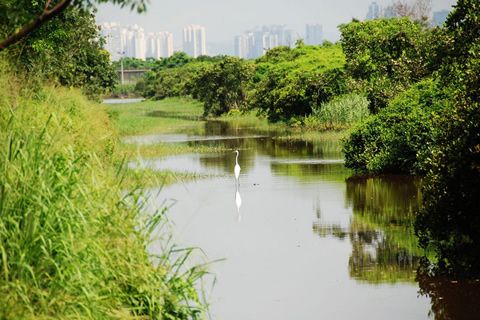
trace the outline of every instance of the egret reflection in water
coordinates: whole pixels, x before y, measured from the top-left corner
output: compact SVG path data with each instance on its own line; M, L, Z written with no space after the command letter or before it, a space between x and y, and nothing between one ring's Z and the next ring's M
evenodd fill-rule
M242 221L242 214L240 212L240 208L242 205L242 197L240 195L240 191L237 184L237 189L235 193L235 203L237 207L238 221L238 222Z

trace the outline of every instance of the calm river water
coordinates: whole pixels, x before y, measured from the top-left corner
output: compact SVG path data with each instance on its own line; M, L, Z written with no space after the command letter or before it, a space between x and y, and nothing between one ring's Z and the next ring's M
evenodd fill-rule
M215 286L209 295L211 319L233 320L286 319L476 319L478 294L473 296L454 288L459 285L451 282L416 281L416 270L422 251L417 248L416 240L411 228L413 213L420 200L419 181L411 177L393 176L362 178L350 178L351 172L344 168L338 142L313 143L304 141L292 141L246 128L233 128L223 122L207 122L202 135L156 135L128 138L127 141L136 143L177 142L218 146L240 151L239 163L242 168L239 187L232 178L236 155L230 151L221 153L180 155L157 160L145 160L142 165L152 168L212 174L212 177L166 187L160 192L152 190L150 204L155 209L167 203L174 203L167 215L174 224L175 242L183 246L201 247L206 261L222 260L211 265L210 269L216 277ZM160 251L156 246L151 251Z

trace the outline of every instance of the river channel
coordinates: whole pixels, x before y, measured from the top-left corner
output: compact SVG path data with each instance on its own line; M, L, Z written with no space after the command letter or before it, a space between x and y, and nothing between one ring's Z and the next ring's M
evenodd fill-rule
M420 180L407 176L351 177L352 173L344 167L339 141L314 142L286 139L273 132L258 132L252 128L233 127L227 123L214 121L206 123L201 133L128 137L125 142L145 144L161 142L220 147L224 152L181 155L142 161L141 166L156 169L167 169L200 173L209 176L192 182L174 184L160 190L151 190L149 204L153 209L172 203L167 215L173 224L175 242L182 246L201 248L204 261L215 261L209 268L215 276L215 285L207 294L210 305L210 318L215 319L241 320L276 319L472 319L464 312L450 311L449 303L460 309L471 305L467 296L454 291L455 284L447 283L418 282L416 271L422 251L418 247L412 229L413 215L421 200ZM238 185L234 179L235 149L240 151L239 162L242 169ZM154 252L162 250L155 246L150 249Z

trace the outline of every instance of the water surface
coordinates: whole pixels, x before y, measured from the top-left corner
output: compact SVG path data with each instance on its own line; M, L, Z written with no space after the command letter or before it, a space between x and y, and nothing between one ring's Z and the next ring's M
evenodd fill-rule
M349 178L352 174L344 167L338 141L313 142L285 139L249 128L229 128L228 124L206 123L205 135L192 134L132 137L130 143L153 143L157 141L211 145L240 150L239 162L242 169L239 185L233 179L235 153L190 154L143 161L143 165L150 168L215 173L216 177L166 187L160 193L153 189L149 205L156 208L164 204L165 198L176 202L167 214L174 224L176 242L184 246L201 247L207 260L225 259L212 265L211 270L216 276L216 284L210 296L212 319L246 320L275 319L468 319L470 304L452 304L463 311L457 312L439 299L437 288L444 288L452 284L427 280L417 283L416 274L419 258L423 253L418 247L412 229L413 215L420 202L419 180L411 177L395 176Z
M144 100L144 98L112 98L110 99L103 99L102 103L103 102L105 104L123 104L140 102Z

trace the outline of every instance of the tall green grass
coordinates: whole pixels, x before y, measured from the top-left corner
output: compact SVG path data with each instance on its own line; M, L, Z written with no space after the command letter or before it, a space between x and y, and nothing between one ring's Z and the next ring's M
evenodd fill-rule
M138 186L130 185L129 191L125 191L123 182L127 172L116 149L117 136L106 113L101 106L88 101L77 92L61 88L46 88L33 92L20 86L12 77L1 75L0 83L0 319L50 319L57 318L92 319L196 319L202 317L204 306L195 287L205 271L200 267L186 268L185 261L191 250L177 251L171 248L158 257L152 257L146 250L154 231L164 222L163 209L155 214L147 214L141 206L143 196Z
M369 115L368 102L367 98L361 95L352 93L336 97L329 101L313 109L312 114L304 119L304 124L307 129L330 130L335 130L348 128L352 125L361 121Z

